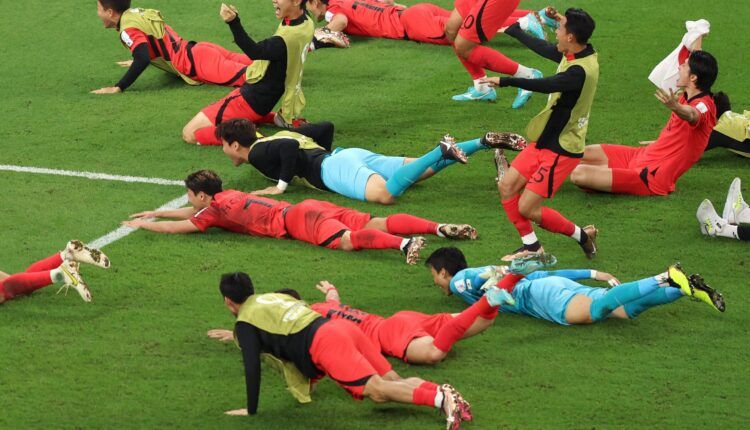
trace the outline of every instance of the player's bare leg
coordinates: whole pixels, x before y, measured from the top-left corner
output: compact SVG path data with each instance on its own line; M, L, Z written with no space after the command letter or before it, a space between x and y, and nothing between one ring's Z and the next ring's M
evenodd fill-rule
M406 351L406 358L409 363L414 364L435 364L440 362L446 358L447 352L442 351L434 345L434 338L431 336L424 336L413 339L409 344ZM474 322L468 330L463 335L460 339L465 339L476 335L483 332L493 324L494 319L487 319L480 316ZM454 318L460 314L453 314Z
M601 145L587 145L584 151L584 155L581 161L581 164L591 165L608 166L609 161L605 151L604 150Z
M185 142L191 144L197 144L198 142L196 138L195 132L200 129L213 126L213 122L202 112L198 112L184 127L182 133L182 137Z
M365 189L365 200L371 202L387 205L394 204L396 199L388 190L386 186L386 181L381 175L374 174L369 177Z
M578 164L571 174L570 179L573 184L579 187L591 190L605 192L611 192L613 184L613 170L605 166L598 165Z
M448 39L452 42L456 39L458 32L463 21L463 19L457 10L453 9L448 19L445 24L445 34Z

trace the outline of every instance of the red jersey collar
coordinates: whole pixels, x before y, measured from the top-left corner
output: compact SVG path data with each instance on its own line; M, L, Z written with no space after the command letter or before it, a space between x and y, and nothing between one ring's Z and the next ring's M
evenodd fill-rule
M567 60L570 61L574 61L572 60L583 58L593 54L595 52L593 47L591 44L587 44L585 48L581 51L576 54L565 54Z

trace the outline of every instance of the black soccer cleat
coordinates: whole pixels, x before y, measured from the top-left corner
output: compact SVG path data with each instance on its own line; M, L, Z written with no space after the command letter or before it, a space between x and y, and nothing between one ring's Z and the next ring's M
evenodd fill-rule
M514 151L521 151L527 147L527 142L525 138L519 134L507 132L488 132L481 138L480 143L484 146L489 148L513 150Z
M454 138L450 134L446 134L442 139L439 144L442 154L444 158L456 161L462 164L467 164L468 158L466 154L457 146Z

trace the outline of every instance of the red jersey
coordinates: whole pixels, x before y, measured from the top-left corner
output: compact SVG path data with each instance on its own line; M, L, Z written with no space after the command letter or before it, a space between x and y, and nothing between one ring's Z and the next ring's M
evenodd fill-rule
M325 17L329 23L335 14L344 14L349 22L344 30L346 34L374 37L397 39L404 39L405 33L399 15L403 8L387 5L371 0L329 0Z
M247 234L255 236L278 238L284 237L287 233L284 221L284 211L292 205L287 202L265 198L234 190L225 190L214 196L210 206L196 213L190 220L199 230L204 231L211 227L216 227L233 232Z
M701 93L688 100L685 94L681 96L680 103L693 107L699 115L698 121L693 125L678 117L676 113L671 114L668 122L655 142L647 146L633 162L637 166L648 169L643 174L647 176L647 183L650 189L658 194L665 195L674 191L676 181L700 159L708 143L709 136L717 122L715 105L712 96L707 93Z
M363 333L377 345L380 345L379 333L379 329L385 318L378 315L370 314L343 304L334 300L329 300L323 303L315 303L310 306L312 310L330 319L343 319L351 322L359 326Z
M182 38L167 25L165 25L165 33L163 39L157 39L134 27L122 29L121 34L121 41L132 53L136 47L144 43L148 44L150 59L161 58L171 62L173 57L175 57L183 44Z

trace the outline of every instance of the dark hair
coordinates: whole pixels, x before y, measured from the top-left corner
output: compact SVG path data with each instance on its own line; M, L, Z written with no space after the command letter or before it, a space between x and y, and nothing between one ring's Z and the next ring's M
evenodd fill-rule
M444 269L452 276L468 267L465 257L461 250L455 247L443 247L436 250L429 256L425 262L426 266L434 268L438 272Z
M216 127L215 134L216 138L225 140L229 143L237 142L242 146L246 148L250 147L257 139L256 130L254 123L246 119L233 119L223 122Z
M711 92L711 88L718 76L718 63L714 56L705 51L693 51L688 58L688 64L690 69L690 73L697 77L696 83L696 87L705 92Z
M98 0L104 9L111 9L119 13L123 13L124 12L131 7L131 0Z
M595 22L589 14L583 10L578 8L570 8L565 11L566 22L565 27L567 32L573 34L575 37L577 42L581 44L586 44L595 30Z
M235 272L235 273L222 274L219 287L222 296L228 298L235 303L240 304L245 302L247 298L254 294L254 288L251 280L248 274L243 272Z
M210 170L200 170L191 174L186 178L185 183L186 187L195 193L203 192L213 197L216 194L223 191L221 178L214 172Z
M302 300L300 295L298 291L290 288L283 288L276 291L275 292L275 293L288 295L296 299L297 300Z
M725 113L728 111L731 111L731 102L728 95L721 91L714 94L713 98L716 106L717 115L717 119L721 117Z

